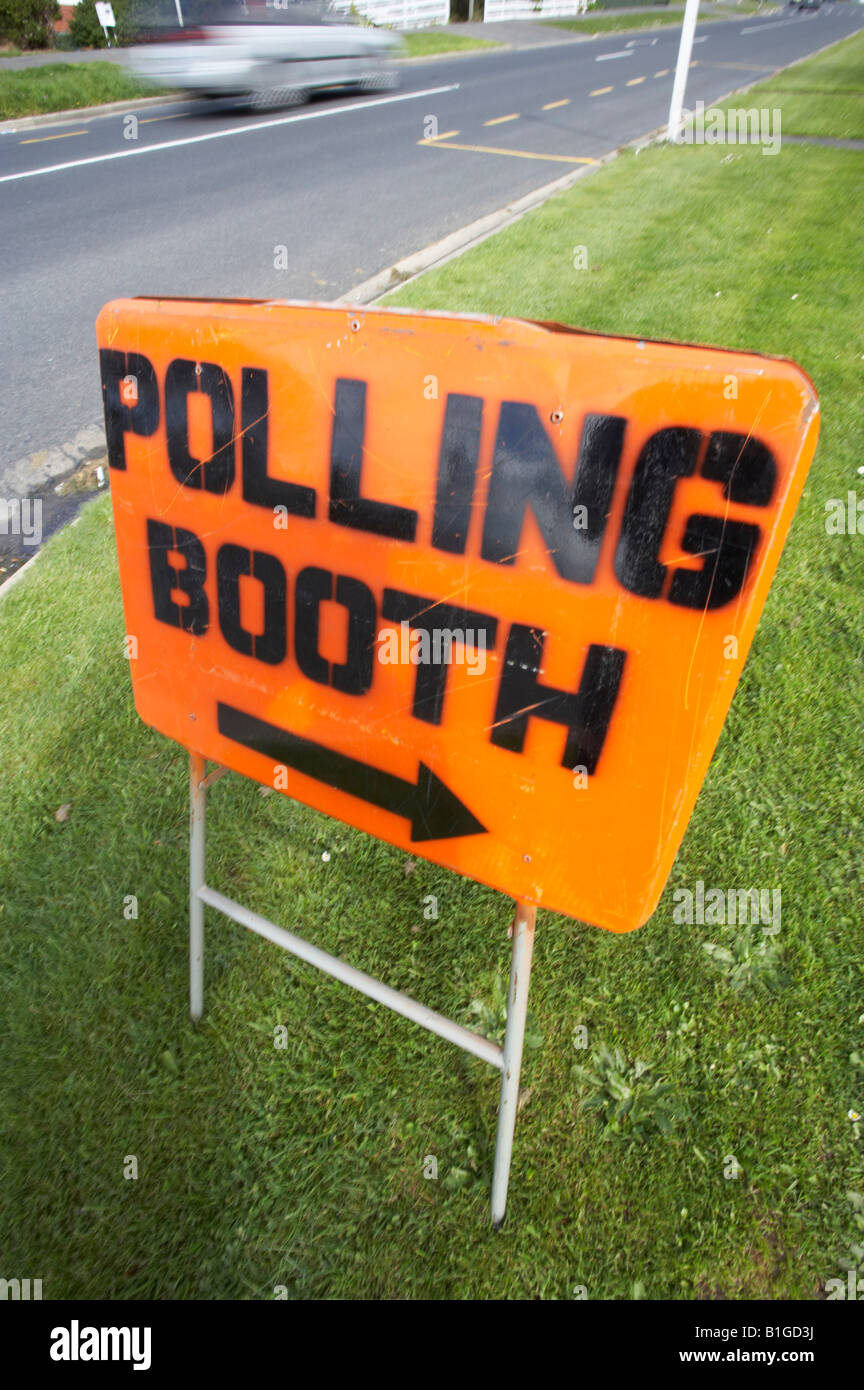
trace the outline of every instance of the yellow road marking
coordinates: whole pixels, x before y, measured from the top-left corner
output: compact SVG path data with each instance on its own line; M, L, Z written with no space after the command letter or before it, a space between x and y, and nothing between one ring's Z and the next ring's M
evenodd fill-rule
M646 80L644 76L628 80L626 84L629 88L630 87L638 85Z
M483 146L451 143L443 144L441 138L436 140L428 139L420 140L417 145L471 152L484 153L546 161L593 165L599 162L595 159L587 157L563 156L529 152Z
M495 125L511 121L519 118L519 113L513 113L486 121L484 122L484 126L495 126Z
M459 130L450 130L452 131L445 132L433 137L429 137L428 143L431 143L435 141L453 138L459 134Z
M138 122L142 124L147 123L152 123L158 121L162 121L170 119L176 119L176 113L171 113L173 114L149 118L140 118Z
M607 87L596 89L590 93L590 96L597 96L605 94L613 90L613 86L607 86Z
M554 109L569 104L570 99L563 99L558 101L550 102L542 107L543 111Z
M19 143L24 144L37 143L87 134L89 132L85 130L67 132L50 136L40 137L34 137L19 141Z
M670 70L666 69L658 71L654 74L655 80L669 75Z

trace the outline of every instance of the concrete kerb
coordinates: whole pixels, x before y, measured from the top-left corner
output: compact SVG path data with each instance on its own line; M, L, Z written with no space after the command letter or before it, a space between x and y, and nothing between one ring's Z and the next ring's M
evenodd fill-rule
M67 110L33 116L14 118L0 123L0 133L11 133L33 129L48 125L73 124L96 119L102 116L127 112L174 103L182 103L186 98L181 94L175 94L134 99L124 102L114 102L91 107Z
M557 179L431 244L396 263L356 286L346 294L333 302L341 306L362 306L374 303L386 293L409 283L429 270L457 257L543 204L550 197L571 187L579 180L601 168L617 156L617 150L597 159L595 164L581 167Z

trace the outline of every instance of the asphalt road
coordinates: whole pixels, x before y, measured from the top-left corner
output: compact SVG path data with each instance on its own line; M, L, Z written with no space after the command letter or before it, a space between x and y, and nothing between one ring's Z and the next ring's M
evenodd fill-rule
M576 167L660 126L667 114L679 34L677 28L647 35L556 41L546 47L469 55L408 65L398 95L322 99L296 111L263 115L179 105L139 110L137 129L121 114L0 135L0 207L4 268L0 297L0 498L14 494L12 465L37 451L65 445L102 416L93 323L101 306L111 298L139 294L192 296L332 299L402 257ZM814 13L704 24L698 31L686 102L710 102L864 26L864 6L832 5ZM435 117L441 146L421 143Z

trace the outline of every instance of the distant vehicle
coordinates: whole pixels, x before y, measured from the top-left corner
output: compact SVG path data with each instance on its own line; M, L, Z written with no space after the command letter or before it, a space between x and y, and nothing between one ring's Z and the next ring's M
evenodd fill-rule
M399 86L399 72L393 61L403 45L396 35L311 6L287 2L280 9L242 4L215 6L206 19L182 28L178 25L153 29L142 43L128 50L128 64L137 75L155 84L204 97L235 97L256 108L297 105L315 90L349 87L364 91L389 90Z
M821 8L822 0L790 0L791 7L800 11L807 10L817 10Z

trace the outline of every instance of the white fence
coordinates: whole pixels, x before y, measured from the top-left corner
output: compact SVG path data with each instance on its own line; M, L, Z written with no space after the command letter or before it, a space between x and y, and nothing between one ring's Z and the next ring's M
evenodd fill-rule
M569 17L584 13L587 8L585 0L531 0L486 0L484 11L484 18L486 22L513 20L529 20L533 18Z
M450 0L331 0L330 9L336 12L348 12L353 5L358 12L377 24L393 26L397 28L414 29L436 24L445 25L449 22Z

